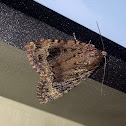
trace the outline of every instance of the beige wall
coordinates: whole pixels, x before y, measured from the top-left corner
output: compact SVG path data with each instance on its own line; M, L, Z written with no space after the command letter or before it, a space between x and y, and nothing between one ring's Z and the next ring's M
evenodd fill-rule
M0 126L81 126L83 125L70 120L57 116L44 111L41 111L32 107L16 102L3 97L0 97Z
M9 126L13 125L14 126L30 126L35 125L40 126L51 126L49 125L56 126L58 125L63 126L69 126L73 125L77 126L81 125L86 126L126 126L126 94L123 93L109 87L103 85L103 95L100 94L101 84L93 80L88 79L72 90L72 91L61 98L48 104L40 105L36 96L36 86L39 79L39 75L32 69L27 60L26 53L21 50L1 42L0 43L0 100L0 126Z

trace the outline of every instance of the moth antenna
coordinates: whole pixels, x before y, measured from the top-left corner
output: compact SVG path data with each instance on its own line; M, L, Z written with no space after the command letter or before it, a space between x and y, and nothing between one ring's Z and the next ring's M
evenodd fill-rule
M105 51L103 39L101 33L99 26L97 21L96 21L99 32L99 33L101 40L103 48L103 51Z
M104 65L104 69L102 81L101 90L101 94L102 96L103 89L103 85L105 77L106 65L106 54L103 54L104 56L105 61ZM97 20L96 22L97 26L99 31L99 33L101 40L103 48L104 53L105 51L105 49L103 40L99 26Z
M106 66L106 56L104 56L105 61L104 66L104 70L102 82L101 89L101 94L102 96L103 89L103 85L105 76Z
M74 31L73 33L73 36L75 41L77 42L76 36Z

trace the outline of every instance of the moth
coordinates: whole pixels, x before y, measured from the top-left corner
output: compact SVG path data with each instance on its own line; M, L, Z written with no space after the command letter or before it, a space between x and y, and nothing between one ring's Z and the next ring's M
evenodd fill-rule
M25 47L27 54L28 59L33 68L40 74L40 79L37 86L37 96L40 103L41 104L49 102L58 98L69 92L72 88L76 87L80 82L84 80L91 75L91 74L100 64L106 53L105 51L101 51L97 49L94 45L89 43L87 44L83 42L79 41L75 39L76 40L66 40L46 39L36 40L36 41L26 44Z

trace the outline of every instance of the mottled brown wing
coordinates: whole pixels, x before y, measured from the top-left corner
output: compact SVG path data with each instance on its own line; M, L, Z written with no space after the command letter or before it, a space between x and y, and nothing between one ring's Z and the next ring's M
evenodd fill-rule
M40 103L46 103L50 101L54 100L60 97L64 94L69 92L72 88L78 85L81 81L85 79L99 66L101 61L103 57L103 53L98 50L91 44L87 44L82 42L70 40L65 41L63 40L55 40L47 39L49 40L42 39L34 42L31 42L25 46L27 52L27 56L33 68L39 73L40 73L40 81L38 82L37 91L37 95Z

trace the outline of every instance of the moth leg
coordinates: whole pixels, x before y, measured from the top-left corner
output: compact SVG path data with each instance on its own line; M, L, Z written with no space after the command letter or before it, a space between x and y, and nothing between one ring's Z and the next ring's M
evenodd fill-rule
M77 42L78 40L76 38L75 33L74 31L73 36L75 41Z
M89 40L88 44L91 44L91 40Z

